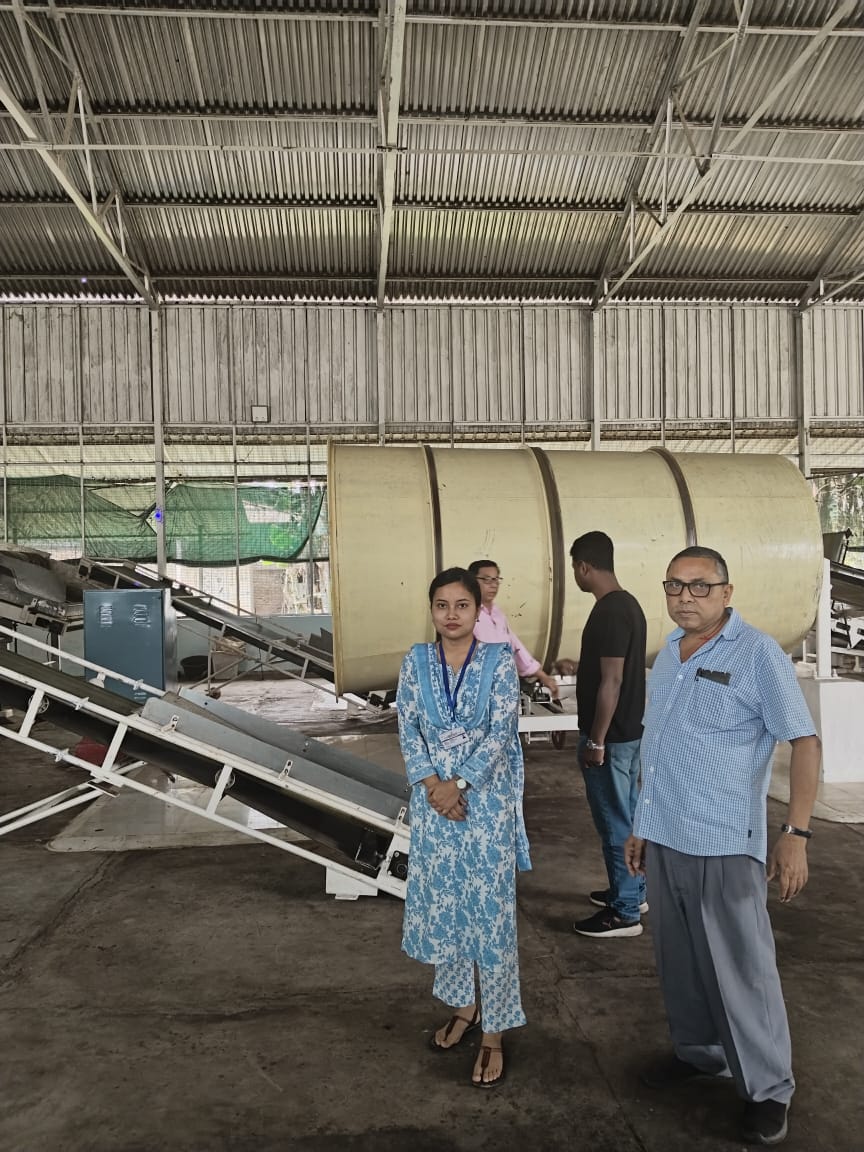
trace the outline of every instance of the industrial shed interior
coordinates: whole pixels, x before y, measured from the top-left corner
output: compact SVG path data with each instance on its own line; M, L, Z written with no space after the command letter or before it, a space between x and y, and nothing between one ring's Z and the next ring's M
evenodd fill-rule
M737 607L790 653L824 746L808 887L792 905L769 899L799 1078L789 1148L856 1152L864 1125L857 1072L863 999L857 877L864 868L864 10L862 0L240 0L0 0L0 854L4 875L0 945L0 1148L16 1152L508 1149L712 1152L739 1146L721 1085L701 1085L686 1099L650 1096L633 1070L668 1043L650 939L587 941L569 929L604 872L577 765L573 677L560 675L563 711L524 691L519 718L534 869L519 879L520 957L528 1025L511 1042L506 1092L477 1094L428 1051L429 979L399 952L409 844L405 777L392 700L401 657L413 642L432 638L424 591L436 570L495 554L506 576L500 603L547 670L577 653L589 603L573 582L567 549L579 533L601 528L616 540L616 569L646 609L651 659L670 628L661 583L669 557L690 543L718 547L729 560ZM779 825L789 791L788 746L775 756L768 825Z

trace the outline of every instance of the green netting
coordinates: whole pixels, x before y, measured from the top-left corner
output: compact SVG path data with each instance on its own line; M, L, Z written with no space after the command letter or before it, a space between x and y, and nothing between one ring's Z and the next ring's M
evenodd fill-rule
M319 517L324 493L322 489L308 491L305 485L241 485L235 492L234 485L205 485L177 484L166 496L165 521L167 554L170 560L187 565L218 565L258 560L291 561L300 555Z
M47 477L8 478L6 482L6 504L9 525L3 525L5 538L11 542L52 551L82 549L82 495L79 480L70 476L59 475ZM85 487L83 494L84 526L83 539L84 553L95 558L122 558L145 560L155 558L155 534L146 520L146 512L136 514L120 507Z
M326 556L329 550L325 500L325 488L320 484L290 483L241 484L237 489L231 482L219 484L176 483L167 493L164 514L167 560L185 565L215 567L259 560L290 562L302 554L311 537L315 556ZM66 475L6 478L7 526L0 504L0 535L11 542L55 552L82 551L82 494L78 478ZM125 559L154 562L157 556L152 485L112 486L94 482L83 491L84 528L83 551L94 559Z

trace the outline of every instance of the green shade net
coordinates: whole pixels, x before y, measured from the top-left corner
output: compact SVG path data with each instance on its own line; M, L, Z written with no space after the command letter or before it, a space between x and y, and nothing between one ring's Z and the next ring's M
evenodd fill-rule
M57 475L45 477L8 478L6 482L6 503L8 523L4 525L0 508L0 519L6 539L13 543L39 548L48 551L82 549L81 519L82 495L79 481L71 476ZM95 558L126 558L136 560L155 559L156 547L155 533L146 521L146 511L135 513L122 508L85 487L83 494L84 524L83 544L85 554Z
M169 560L191 566L216 566L262 560L288 562L299 556L318 520L324 497L323 486L308 490L305 485L242 485L235 491L233 485L205 485L179 484L167 493L165 511L166 547Z
M191 566L215 567L262 560L290 562L302 554L312 533L316 555L330 552L326 518L320 523L322 508L327 506L323 484L247 484L235 489L233 484L177 484L168 491L164 513L167 560ZM69 475L6 479L8 526L4 523L0 504L0 532L12 543L53 551L82 550L80 481ZM84 518L84 554L94 559L123 559L152 562L156 559L156 534L149 521L153 514L152 487L110 488L101 483L100 491L113 493L117 503L85 485L83 496Z

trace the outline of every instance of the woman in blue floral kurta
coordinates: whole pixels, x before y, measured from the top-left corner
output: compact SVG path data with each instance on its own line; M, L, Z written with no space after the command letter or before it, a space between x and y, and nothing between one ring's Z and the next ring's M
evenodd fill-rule
M397 698L400 741L412 794L410 809L411 842L402 947L411 957L436 966L433 993L457 1010L447 1025L432 1036L431 1047L441 1050L456 1046L468 1030L481 1022L475 994L475 964L480 975L483 1039L471 1081L479 1087L493 1087L505 1079L500 1033L526 1023L520 999L517 943L515 872L531 868L522 810L523 764L517 729L519 685L510 646L476 642L472 634L481 598L476 578L463 569L451 569L437 576L430 589L430 604L439 642L415 645L403 661Z

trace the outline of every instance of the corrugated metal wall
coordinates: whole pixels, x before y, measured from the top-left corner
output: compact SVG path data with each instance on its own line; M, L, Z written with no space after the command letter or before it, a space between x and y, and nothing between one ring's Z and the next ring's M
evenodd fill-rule
M455 437L460 428L502 438L584 429L596 417L608 437L618 425L698 430L707 423L788 427L799 415L793 376L794 331L791 311L778 306L643 305L612 306L594 315L582 308L559 306L392 306L385 311L381 368L375 311L363 306L178 305L165 307L160 320L165 427L250 424L252 405L267 405L273 434L281 428L398 430L402 435L447 427ZM151 355L150 317L145 309L120 305L10 304L0 307L0 381L3 422L9 432L39 425L70 427L145 425L152 421L151 382L160 365ZM803 371L811 421L864 421L864 307L825 307L805 314Z

